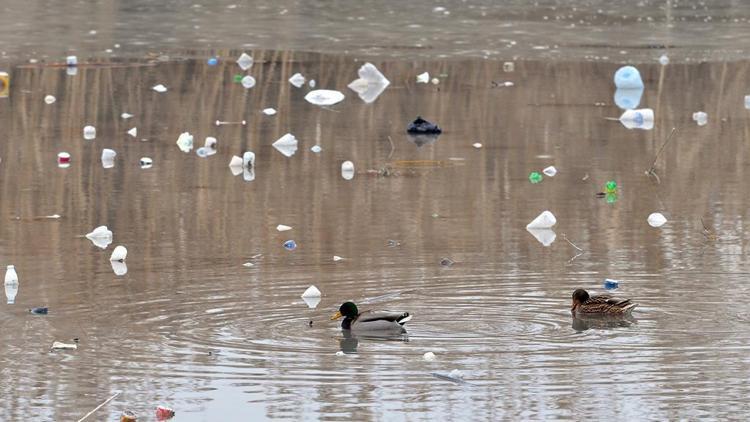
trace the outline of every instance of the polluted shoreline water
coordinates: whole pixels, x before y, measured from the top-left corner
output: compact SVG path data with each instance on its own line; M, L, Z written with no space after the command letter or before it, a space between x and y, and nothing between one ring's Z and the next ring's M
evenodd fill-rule
M245 49L182 60L89 63L80 57L74 67L24 63L9 67L9 96L0 99L0 222L0 257L15 270L5 282L7 303L1 306L0 370L9 380L0 387L0 420L18 420L31 412L45 419L77 420L113 396L92 418L114 420L128 410L146 420L159 411L182 420L311 419L530 419L591 417L616 419L734 417L741 412L748 392L744 377L750 313L742 302L748 265L742 228L749 216L744 187L749 112L744 105L748 61L637 64L643 89L622 108L613 77L622 64L603 61L491 60L457 58L408 61L382 59L369 62L386 80L367 77L369 67L352 55ZM404 334L344 333L330 317L347 300L367 309L401 309L411 317ZM571 294L577 287L639 302L631 320L571 316ZM632 131L618 115L643 108L652 112L635 127ZM435 133L406 133L417 116L423 116ZM243 52L253 60L244 70L237 62ZM427 71L429 84L417 79Z

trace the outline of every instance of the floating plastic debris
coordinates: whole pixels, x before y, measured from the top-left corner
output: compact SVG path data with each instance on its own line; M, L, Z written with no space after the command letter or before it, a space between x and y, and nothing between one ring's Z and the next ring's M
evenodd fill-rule
M78 347L78 345L74 343L65 343L57 341L54 341L51 347L51 350L76 350Z
M663 226L667 221L666 217L662 214L657 212L650 214L647 219L648 224L652 227L657 228Z
M303 294L300 296L303 298L317 297L321 297L322 293L321 292L318 288L313 285L311 285L311 286L307 288Z
M137 421L137 417L135 413L131 411L127 410L121 414L120 422L135 422Z
M110 261L115 261L124 262L127 257L127 250L124 246L120 245L118 245L113 251L110 257Z
M664 66L668 65L670 61L669 57L665 54L664 54L660 56L658 60L660 64Z
M418 83L422 83L426 84L429 83L430 79L430 76L428 72L424 72L418 75L417 74L416 81Z
M285 231L292 230L292 227L286 225L280 224L276 226L277 231L281 232Z
M432 352L425 352L423 356L423 360L428 361L433 361L436 359L436 355Z
M96 138L96 129L94 126L88 125L83 128L83 135L84 139L88 140L92 140Z
M214 57L212 57L207 60L207 64L210 66L216 66L218 63L218 59Z
M167 87L162 84L159 84L152 87L153 90L159 93L162 93L167 92Z
M631 66L623 66L616 71L614 77L614 82L617 88L622 89L632 89L645 88L639 72L635 67Z
M286 250L291 251L295 250L297 247L297 245L295 241L293 240L288 240L283 243L283 246Z
M543 175L538 172L534 171L529 174L529 181L533 184L537 184L543 181Z
M263 113L268 116L272 116L278 113L277 112L274 108L266 108L262 110Z
M556 234L553 230L546 228L531 228L527 227L527 231L538 241L545 247L549 247L556 239Z
M328 106L333 105L342 101L345 97L341 92L333 90L314 90L316 91L311 91L304 97L306 101L312 104L323 106Z
M624 110L628 110L637 108L640 103L644 90L643 88L625 89L619 89L619 88L615 90L614 99L615 104L620 108Z
M484 146L480 143L478 142L471 145L473 146L473 147L477 149L480 149Z
M213 137L206 137L203 147L197 149L196 153L199 157L204 158L216 154L217 139Z
M138 128L134 127L127 131L127 134L134 138L137 137L137 129Z
M293 156L296 152L298 147L298 140L292 134L288 133L280 138L272 144L274 148L285 156L289 157Z
M115 158L117 154L114 150L106 148L102 150L101 160L103 168L111 168L115 166Z
M442 258L440 261L441 266L448 267L453 266L455 263L452 259L448 258Z
M76 76L78 72L78 68L76 67L67 67L66 70L66 74L69 76Z
M528 229L549 229L553 227L557 222L555 217L550 211L546 210L530 222L526 227Z
M84 236L91 241L96 246L102 249L106 249L112 242L113 237L113 233L109 230L107 226L98 226L91 232Z
M315 145L311 147L311 151L316 154L321 152L322 150L321 146L317 145Z
M418 116L415 120L408 125L407 129L407 133L412 134L430 134L437 135L442 133L442 131L437 124L434 124Z
M47 95L46 97L45 95L44 102L49 105L50 105L56 102L56 98L52 95Z
M71 156L69 153L65 152L59 152L57 156L58 167L63 168L67 168L70 166L71 160Z
M237 60L237 63L242 70L245 71L251 68L254 63L254 59L249 55L243 52Z
M345 161L342 163L341 170L342 177L346 180L351 180L354 178L355 172L354 164L350 161Z
M553 166L549 166L542 171L546 176L553 177L557 174L557 169Z
M18 291L19 285L19 281L17 273L15 269L14 265L7 265L6 270L4 281L5 292L7 300L7 304L14 304Z
M619 118L620 122L628 129L636 129L651 130L654 126L654 113L652 109L647 108L643 109L626 110Z
M440 80L437 78L433 78L431 81L432 84L435 85L439 84Z
M694 112L692 116L693 120L697 123L698 126L703 126L707 124L707 123L708 114L702 111L697 111L699 112Z
M224 121L216 120L215 123L216 126L227 125L240 125L245 126L247 122L245 121L247 120L237 121L238 122Z
M193 136L189 132L185 132L180 135L176 143L182 152L187 153L191 151L193 147Z
M305 77L299 73L295 73L289 80L290 83L297 88L300 88L304 85L305 81Z
M619 286L619 281L617 280L609 279L605 279L603 285L603 287L607 290L613 290L618 288Z
M343 260L343 258L339 256L334 255L333 257L333 261L336 262Z
M241 157L237 156L233 156L231 160L230 161L229 166L230 170L235 177L243 172L243 160Z
M617 193L618 186L616 182L617 181L612 180L605 182L605 193L610 194Z
M341 351L338 351L334 354L337 356L345 356L345 353L344 352L340 350Z
M155 411L156 417L157 420L161 421L170 419L175 416L175 411L172 409L168 407L164 406L158 406Z
M309 87L314 89L316 86L316 81L313 79L308 82L308 85Z
M750 109L750 95L746 95L744 98L744 104L746 109Z
M249 75L242 77L241 83L244 88L248 89L253 88L256 84L256 79Z
M356 92L360 98L366 103L371 103L375 101L389 85L390 81L372 64L368 62L359 68L358 73L359 78L351 82L348 86L348 88Z
M48 307L34 307L30 309L29 308L29 312L33 314L40 315L47 315L49 311Z
M254 267L255 264L251 262L247 262L242 264L243 266L248 268L253 267Z
M448 374L440 373L435 372L431 374L436 378L452 382L459 384L468 384L464 379L464 374L459 370L455 369Z
M125 112L121 114L121 118L126 120L133 117L133 115L126 112Z
M153 165L153 160L149 157L142 157L139 161L139 163L142 169L147 169L152 167Z
M69 67L73 67L77 66L78 62L77 57L73 55L66 57L66 65Z
M504 62L503 65L503 71L507 73L515 72L514 71L515 67L513 62Z

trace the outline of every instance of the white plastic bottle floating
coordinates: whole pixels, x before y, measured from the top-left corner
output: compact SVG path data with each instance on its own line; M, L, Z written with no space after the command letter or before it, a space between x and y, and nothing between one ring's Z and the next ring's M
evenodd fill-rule
M652 227L657 228L663 226L667 221L666 217L662 214L657 212L650 214L647 219L648 224Z
M556 239L556 233L552 229L546 228L528 228L527 226L527 231L540 243L545 247L549 247Z
M289 80L290 83L297 88L301 88L304 84L306 80L304 76L303 75L299 73L295 73Z
M15 298L17 294L19 286L19 282L17 273L16 273L14 265L8 265L6 271L4 282L5 292L8 304L15 304Z
M555 217L550 211L546 210L530 222L526 227L528 229L549 229L553 227L557 222Z
M616 71L614 77L614 82L617 88L622 89L631 89L644 88L644 85L639 70L632 66L623 66Z
M417 74L416 81L418 83L422 83L426 84L429 83L430 79L430 76L428 72L424 72L418 75Z
M84 139L88 140L92 140L96 138L96 129L94 126L88 125L83 128L83 135Z
M703 126L707 124L707 117L708 117L707 113L706 113L702 111L697 111L699 112L694 112L692 116L693 120L697 123L698 126Z
M256 79L249 75L247 75L242 78L241 83L244 88L247 89L253 88L256 84Z
M634 129L651 130L654 126L654 113L652 109L644 108L645 109L626 110L619 119L623 126L629 129Z
M111 149L103 149L102 151L101 160L103 168L111 168L115 166L115 159L116 155L117 155L115 151Z
M354 164L350 161L344 161L341 166L341 173L342 177L346 180L351 180L354 178L355 172Z

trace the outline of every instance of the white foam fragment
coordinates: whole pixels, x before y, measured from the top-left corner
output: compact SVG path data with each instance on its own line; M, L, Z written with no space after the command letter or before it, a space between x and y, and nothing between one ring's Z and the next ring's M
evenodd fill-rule
M529 223L526 227L528 229L547 229L551 228L555 225L557 221L554 215L550 211L546 210Z
M356 92L363 101L368 104L374 102L388 86L390 82L375 66L370 63L365 63L358 71L359 78L351 82L348 86L348 88Z
M280 138L271 145L286 157L291 157L296 153L298 145L298 140L292 134L288 133Z
M274 108L266 108L262 110L263 113L268 116L272 116L278 113L277 112Z
M334 255L333 257L333 261L336 262L343 260L343 258L339 256Z
M306 101L312 104L323 106L328 106L336 104L344 100L345 97L343 93L333 90L315 90L310 92L304 97Z
M305 82L305 78L302 74L298 73L295 73L289 80L290 83L297 88L301 88L304 84Z
M162 84L159 84L152 87L153 90L159 93L162 93L167 92L167 87Z
M110 258L110 261L119 261L121 262L125 260L127 256L127 249L123 246L122 245L118 245L113 251Z
M254 60L252 57L247 54L243 52L237 60L237 63L242 70L245 71L252 67Z
M656 212L651 214L650 214L647 219L648 224L653 227L657 228L663 226L667 221L666 217L663 214Z
M137 137L137 129L138 128L134 127L127 131L127 134L134 138Z
M554 177L557 173L557 169L553 166L546 167L548 168L543 169L543 173L548 176L550 177Z
M133 115L126 112L125 112L121 114L121 118L125 120L133 117Z
M51 347L51 349L56 350L76 350L78 347L78 345L74 343L65 343L57 341L54 341Z
M301 296L302 298L306 298L321 297L321 291L318 289L313 285L311 285L311 286L307 288L303 294Z
M417 75L416 79L417 83L422 83L426 84L429 83L430 79L430 76L428 72L424 72L424 73Z
M423 359L426 361L433 361L436 359L436 355L432 352L426 352L425 354L424 352Z
M189 132L185 132L180 135L176 143L182 152L188 153L192 150L193 146L193 136Z
M286 225L280 224L276 226L277 231L281 232L285 231L292 230L292 227Z
M553 230L544 228L545 229L539 228L527 228L527 231L534 236L536 240L540 242L543 246L548 247L556 240L556 234Z

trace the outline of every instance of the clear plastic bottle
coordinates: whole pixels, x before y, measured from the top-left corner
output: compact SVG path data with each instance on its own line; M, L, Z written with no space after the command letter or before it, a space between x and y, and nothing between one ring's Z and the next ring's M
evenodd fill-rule
M17 274L13 265L8 265L7 267L4 284L6 297L7 299L7 304L14 304L16 296L18 292L19 285L18 278Z

